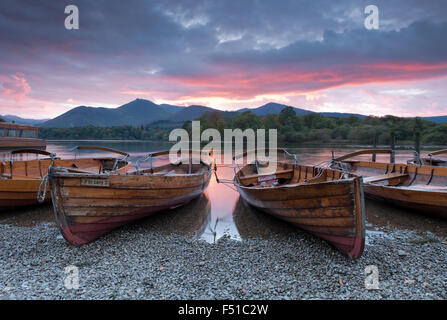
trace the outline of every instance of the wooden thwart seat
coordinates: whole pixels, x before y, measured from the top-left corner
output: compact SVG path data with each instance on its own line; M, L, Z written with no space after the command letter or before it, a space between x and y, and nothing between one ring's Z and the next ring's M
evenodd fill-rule
M285 178L290 177L294 170L293 169L290 169L286 170L280 170L270 174L259 174L243 176L239 177L240 181L245 184L249 184L251 183L258 182L259 178L271 176L275 176L276 179L281 178Z
M370 153L377 153L375 150L355 152L332 161L331 168L351 173L354 175L363 177L365 195L370 198L379 201L385 201L394 205L413 210L419 213L446 219L447 217L447 169L444 164L439 164L434 161L434 156L443 153L447 154L447 149L432 153L421 162L418 153L416 157L406 162L396 162L394 151L390 150L390 163L385 162L363 161L354 163L346 161L353 155Z
M385 174L376 176L366 177L363 179L364 183L373 183L387 180L392 184L396 184L401 182L405 179L409 177L409 175L404 173L387 173L389 174Z

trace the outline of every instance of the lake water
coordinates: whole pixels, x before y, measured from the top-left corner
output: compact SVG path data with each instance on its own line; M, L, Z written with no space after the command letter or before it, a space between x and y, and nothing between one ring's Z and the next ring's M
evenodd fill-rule
M254 237L270 238L276 234L285 232L292 233L296 232L295 227L274 218L249 206L244 202L231 184L219 184L213 175L209 186L202 196L185 206L159 214L166 220L163 224L166 232L180 232L191 235L212 243L225 236L238 240ZM437 236L447 237L447 222L442 220L430 218L416 212L412 212L375 201L366 200L366 215L367 237L379 234L384 230L407 231L414 232L422 236L432 233ZM169 149L173 144L147 141L47 141L47 150L55 153L62 158L72 158L75 154L70 150L79 145L93 145L107 147L130 153L130 160L134 163L139 159L144 159L149 152ZM315 165L331 159L332 151L336 157L356 150L351 148L305 148L289 147L288 151L297 155L299 161L304 164ZM217 172L219 178L232 179L234 174L232 166L227 164L218 165ZM412 152L398 152L396 156L396 161L405 162L412 157ZM78 153L76 157L99 156L106 154L101 152L83 151ZM389 161L389 157L385 155L377 155L377 161ZM151 216L140 223L149 227ZM48 220L52 220L51 213L44 213ZM371 156L365 156L366 160Z

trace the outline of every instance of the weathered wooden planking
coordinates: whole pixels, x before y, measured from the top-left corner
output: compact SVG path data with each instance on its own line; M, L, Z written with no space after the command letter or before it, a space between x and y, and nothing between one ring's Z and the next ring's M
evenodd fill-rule
M151 179L147 179L147 176L141 175L128 175L124 176L114 175L106 176L102 175L92 176L87 176L83 179L105 179L109 181L108 183L111 188L140 189L138 188L159 190L164 185L169 186L172 182L172 176L161 176L151 175ZM201 173L200 175L180 176L176 176L175 179L180 183L181 187L195 186L203 183L204 177ZM67 175L63 174L64 179L61 182L62 185L68 187L81 187L81 180L82 174L72 179ZM54 177L58 176L56 173Z
M443 218L447 218L447 167L423 165L368 162L363 161L355 162L346 161L347 169L349 173L364 177L365 187L365 194L369 197L378 200L384 201L429 215L434 215Z
M211 169L209 165L194 166L194 171L190 174L183 172L179 174L172 174L179 171L183 166L171 166L170 174L163 175L138 172L130 172L126 175L114 174L92 174L70 173L55 168L50 174L51 190L53 197L53 204L57 223L63 235L68 242L74 245L82 245L90 242L120 226L157 212L185 204L201 194L208 184L211 176Z
M65 186L61 188L61 192L62 196L73 199L77 198L90 199L103 199L106 194L109 199L149 199L147 198L156 199L164 199L179 196L201 187L202 187L203 183L197 185L174 188L169 188L163 187L158 190L152 188L150 189L144 189L144 187L137 189L130 188L126 190L122 185L120 188L106 187L106 186L102 187L67 187ZM104 191L105 187L107 192Z
M21 148L36 148L45 149L46 147L46 141L42 139L32 138L22 138L4 137L0 137L0 149L11 150Z
M258 187L249 187L241 186L241 189L245 190L249 190L252 197L261 201L277 201L305 199L312 199L322 193L325 197L342 196L348 194L352 191L352 187L353 179L349 180L342 180L330 181L319 184L309 184L303 183L292 185L284 185L272 188ZM273 190L275 192L267 192Z
M390 182L394 180L397 180L396 183L400 183L401 182L405 179L407 179L409 175L408 174L396 173L389 173L387 174L379 175L377 176L367 177L363 179L364 181L364 183L371 183L383 181L387 181Z
M288 199L287 201L279 200L263 200L251 197L251 202L253 206L262 207L272 209L289 209L293 208L308 209L324 208L335 207L343 207L352 205L354 200L353 201L354 194L344 194L342 195L330 196L299 199Z
M278 218L287 221L328 241L352 258L359 258L363 251L365 235L364 228L364 208L362 186L363 186L361 179L347 173L347 178L344 173L338 170L334 170L297 165L292 166L288 163L278 163L277 167L278 173L292 169L289 180L283 181L281 185L269 184L262 184L249 185L244 177L256 174L256 167L251 164L246 165L238 171L234 181L242 198L250 204L273 215ZM255 183L251 178L250 183Z
M289 178L293 175L293 170L291 169L289 170L284 170L278 171L273 174L268 173L266 174L257 174L253 175L241 176L240 179L242 181L246 184L248 184L260 181L260 179L271 176L273 176L273 179L285 178Z
M0 162L0 198L2 202L0 206L0 210L8 210L31 205L38 205L37 194L43 178L48 172L48 168L51 164L51 160L47 159L42 159L38 160L14 161L4 161ZM78 159L55 160L54 167L64 166L71 168L75 167L81 170L93 172L100 172L103 168L103 160L108 162L111 158L100 158L96 159L90 158L82 158ZM131 166L131 162L119 162L120 168L116 172L125 172L129 170ZM46 196L46 203L52 198L49 191Z
M352 228L353 224L353 219L348 217L322 218L307 218L291 217L286 217L288 221L293 223L301 227L311 226L316 227L321 227L317 230L322 234L326 232L325 227L329 225L332 227L344 227L349 228L353 231L354 229ZM348 235L339 231L338 235L343 236ZM282 219L282 216L278 215L278 217Z

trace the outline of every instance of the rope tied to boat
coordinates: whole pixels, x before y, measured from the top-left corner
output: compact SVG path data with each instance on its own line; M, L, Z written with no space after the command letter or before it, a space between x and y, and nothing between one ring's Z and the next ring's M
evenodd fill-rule
M216 163L214 163L214 167L213 169L217 184L218 183L226 184L224 183L234 184L234 181L229 179L222 179L218 177L217 172L217 167Z
M44 177L39 187L38 193L37 196L37 200L39 203L43 203L45 200L47 191L48 183L49 179L48 178L49 174L47 173ZM42 192L42 188L44 185L43 194Z
M47 192L49 180L49 175L54 165L55 158L55 154L52 153L50 156L51 160L51 163L48 169L48 171L47 173L42 180L37 194L37 200L39 203L43 203L45 200ZM42 191L43 188L43 193Z
M213 169L216 180L216 181L218 184L222 184L227 187L233 190L233 191L237 191L235 187L229 186L231 185L229 184L234 185L234 180L226 179L222 179L218 177L217 172L217 165L215 161Z
M331 169L339 170L345 172L350 172L350 170L348 164L344 162L340 161L338 161L334 159L334 160L329 161L323 165L327 165L328 168L333 168Z

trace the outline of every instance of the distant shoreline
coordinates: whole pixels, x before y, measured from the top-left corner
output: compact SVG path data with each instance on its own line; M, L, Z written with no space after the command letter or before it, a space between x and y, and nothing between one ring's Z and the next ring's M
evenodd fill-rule
M76 142L89 141L87 142L96 141L103 142L101 141L114 142L147 142L162 143L173 144L176 142L163 141L159 140L155 140L135 139L99 139L96 138L92 139L44 139L48 142L61 142L59 141L67 142L71 141Z
M373 145L365 144L356 144L352 142L346 141L343 142L339 141L332 141L334 142L322 143L278 143L278 146L288 148L324 148L339 147L357 149L371 149L375 147ZM164 141L160 140L135 140L105 139L46 139L47 143L68 142L88 142L129 143L150 143L169 144L173 145L177 142ZM408 142L409 143L400 143L395 146L396 150L406 150L411 151L414 146L412 143ZM437 150L447 148L447 146L443 145L421 145L422 150ZM379 144L375 148L388 148L391 146L383 144ZM201 143L205 144L208 142L203 142Z

